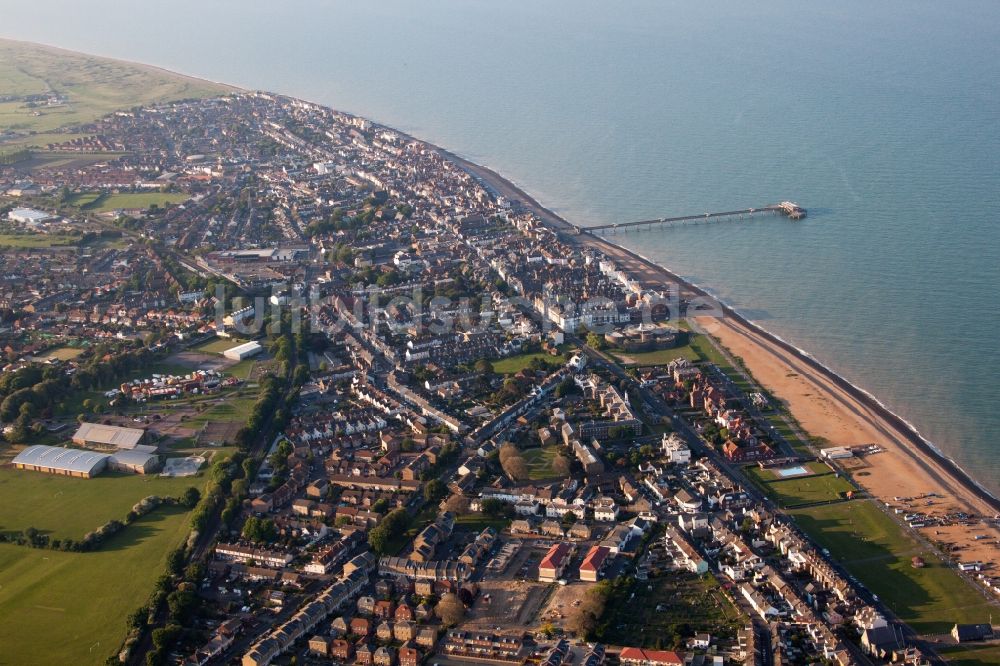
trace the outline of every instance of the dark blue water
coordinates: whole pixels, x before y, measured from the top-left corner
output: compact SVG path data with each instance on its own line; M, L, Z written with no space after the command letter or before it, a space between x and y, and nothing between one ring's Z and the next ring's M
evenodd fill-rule
M1000 409L1000 302L1000 219L1000 6L987 2L844 2L819 6L798 2L508 2L456 0L369 3L309 1L269 3L179 1L122 5L111 2L5 1L0 34L155 64L236 84L293 94L362 114L426 138L504 172L549 206L576 222L591 224L761 205L790 197L811 210L800 224L772 218L750 224L703 226L627 237L628 245L708 287L768 328L807 350L884 401L989 487L1000 491Z

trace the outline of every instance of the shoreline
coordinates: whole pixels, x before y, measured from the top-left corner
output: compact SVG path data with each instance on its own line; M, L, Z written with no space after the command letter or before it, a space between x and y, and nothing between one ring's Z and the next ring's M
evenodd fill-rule
M884 423L888 430L887 436L901 440L903 450L916 458L918 463L931 478L939 478L940 474L927 466L936 465L977 502L1000 514L1000 499L930 441L923 437L914 425L891 410L874 395L849 381L805 351L747 319L736 310L714 296L704 288L680 277L665 267L609 240L585 232L565 239L572 242L597 248L620 260L624 259L640 268L637 276L645 283L671 281L693 294L717 303L723 314L723 322L749 333L753 344L761 352L781 360L796 362L829 383L848 398L847 403L855 402ZM559 215L546 208L525 191L492 169L476 164L457 155L453 152L423 141L488 185L496 192L510 199L519 200L525 208L536 214L546 225L558 231L572 232L574 226ZM719 343L726 344L710 331ZM777 397L784 399L778 390Z
M45 43L19 39L0 35L0 43L4 42L19 45L25 45L43 49L63 54L86 57L104 60L124 65L150 70L157 73L202 84L208 84L222 88L231 93L238 92L248 92L248 90L231 84L202 77L135 60L130 60L69 49Z
M753 367L762 359L787 367L804 366L803 374L815 385L826 383L828 396L853 413L853 418L863 421L895 443L932 480L946 476L966 497L962 498L969 506L978 503L1000 515L1000 499L976 480L936 446L921 435L915 426L893 412L872 394L852 383L808 353L744 317L736 310L711 294L708 290L675 274L667 268L605 238L588 233L574 234L576 227L558 214L545 207L523 189L492 169L466 159L451 151L391 126L372 120L379 125L427 146L475 177L493 194L521 202L522 206L537 215L543 224L558 232L567 232L563 239L573 244L594 247L614 258L646 286L662 285L665 281L673 282L689 293L717 304L723 315L718 321L731 332L741 335L749 347L743 363L764 384ZM141 62L79 52L43 43L0 37L2 41L36 46L56 52L93 57L144 68L183 79L216 85L230 92L251 92L251 90ZM285 98L333 109L328 105L274 92ZM780 390L773 390L776 397L790 403ZM726 346L720 334L708 334ZM354 113L337 111L355 117L365 117Z

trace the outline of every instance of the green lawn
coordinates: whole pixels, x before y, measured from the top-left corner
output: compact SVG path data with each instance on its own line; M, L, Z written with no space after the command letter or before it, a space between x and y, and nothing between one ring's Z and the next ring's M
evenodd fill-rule
M510 356L506 358L494 361L492 363L494 371L499 374L515 374L528 367L532 361L537 358L554 365L564 363L566 359L565 355L555 356L549 354L545 352L537 352Z
M611 355L626 365L631 366L648 366L665 365L678 358L685 358L693 362L700 359L697 353L689 344L681 347L648 352L633 353L622 351L610 351Z
M112 194L98 199L88 205L87 210L98 212L108 212L120 209L132 209L136 208L147 209L154 204L160 207L170 203L182 203L190 198L187 194L179 193L144 192L138 193L126 193Z
M103 193L91 191L92 192L82 192L71 195L66 201L68 205L80 208L84 208L92 205L101 198L102 194Z
M0 143L0 147L5 150L23 148L45 148L50 144L58 144L92 136L93 135L68 132L39 132L41 133L31 134L15 139L8 140ZM17 107L12 105L10 110L15 111Z
M82 354L84 350L82 348L66 346L62 346L49 351L44 355L48 358L55 358L59 360L70 360L75 358Z
M560 448L556 446L541 447L522 450L522 456L527 464L529 471L529 478L532 480L544 480L558 478L552 468L552 462L559 452Z
M983 646L969 645L967 646L950 646L937 648L939 654L954 666L994 666L1000 663L1000 645Z
M785 508L792 508L821 502L838 500L846 496L847 492L855 489L845 478L836 476L830 469L820 462L813 462L806 465L812 471L816 473L814 476L798 477L783 479L772 469L761 469L755 465L745 469L760 488Z
M252 359L245 359L232 366L225 369L224 372L244 381L248 379L257 361L251 358Z
M0 39L0 94L21 96L52 91L65 97L66 104L29 109L20 101L0 104L0 127L46 132L69 124L89 122L115 110L165 101L223 94L232 89L221 85L182 76L151 67L60 50L55 48Z
M81 539L86 533L95 529L111 519L122 519L136 502L149 495L178 496L189 486L203 487L204 479L170 479L152 475L148 476L107 472L92 479L79 479L0 467L0 531L9 532L33 527L56 538Z
M69 234L23 233L0 234L0 247L24 249L43 248L58 246L71 246L77 244L81 237Z
M2 662L21 665L76 664L101 664L118 650L126 635L126 617L147 600L156 580L164 571L168 552L185 539L189 529L187 513L177 507L160 509L139 520L108 541L100 551L91 553L72 553L0 544L0 643L3 647Z
M228 395L223 402L214 404L203 412L196 414L183 423L188 427L199 427L209 422L226 421L243 423L247 419L257 400L256 396Z
M205 343L194 348L194 351L205 353L216 353L220 354L225 351L232 348L250 341L248 339L236 338L227 338L217 337Z
M710 339L705 334L691 334L690 339L690 345L702 360L714 364L733 381L736 386L742 390L748 392L757 388L748 383L741 373L732 365Z
M456 517L456 525L464 529L474 531L481 531L487 527L492 527L499 532L508 527L511 523L511 519L493 517L480 513L471 513L462 515Z
M954 623L986 622L992 608L982 595L901 527L866 499L847 502L790 511L804 531L825 548L897 615L920 633L934 634L948 632ZM914 569L911 565L912 556L921 556L927 564L924 568Z

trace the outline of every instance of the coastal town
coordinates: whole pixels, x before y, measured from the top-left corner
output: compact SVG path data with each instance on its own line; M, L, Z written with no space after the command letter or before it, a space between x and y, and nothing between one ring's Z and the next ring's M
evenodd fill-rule
M810 435L739 359L705 331L720 307L683 282L672 282L611 243L556 221L505 182L405 133L304 101L260 91L125 109L47 136L44 152L22 151L0 166L0 319L5 365L0 376L3 480L18 483L64 476L77 487L145 482L153 490L121 520L86 527L75 539L0 523L5 547L98 553L154 515L184 515L184 543L172 545L149 597L131 609L124 644L99 647L111 664L267 664L636 666L925 665L944 663L950 651L968 644L997 648L991 611L1000 609L1000 523L997 511L938 486L916 492L877 485L881 468L900 453L874 441L831 443Z

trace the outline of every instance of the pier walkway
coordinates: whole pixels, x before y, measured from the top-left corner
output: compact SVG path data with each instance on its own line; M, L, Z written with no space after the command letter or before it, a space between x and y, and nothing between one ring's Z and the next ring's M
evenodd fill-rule
M619 231L641 230L642 227L653 227L657 225L669 225L681 223L704 221L722 221L726 219L744 219L755 215L774 214L783 215L793 220L797 220L806 216L807 210L789 200L778 204L772 204L754 208L721 212L709 212L698 215L688 215L675 217L654 219L622 223L618 223L576 228L577 233L586 232L608 232L615 233Z

